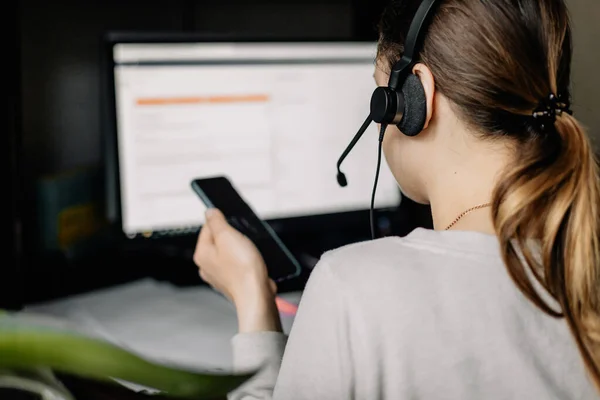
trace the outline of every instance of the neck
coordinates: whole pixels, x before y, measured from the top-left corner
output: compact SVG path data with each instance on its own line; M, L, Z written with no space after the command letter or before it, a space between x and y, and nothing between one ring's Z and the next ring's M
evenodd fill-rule
M442 168L436 168L430 180L429 197L435 230L444 230L451 224L463 213L471 208L483 205L491 202L497 179L507 164L507 157L505 152L494 149L488 144L480 144L476 146L467 146L457 151L456 147L445 153L446 160L442 160L439 164ZM491 207L483 207L469 212L460 218L450 229L459 230L476 231L491 234L495 234L491 213ZM452 164L452 168L447 167Z

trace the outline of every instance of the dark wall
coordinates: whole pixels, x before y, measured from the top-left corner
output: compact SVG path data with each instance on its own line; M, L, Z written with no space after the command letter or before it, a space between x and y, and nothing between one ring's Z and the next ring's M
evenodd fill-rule
M390 0L353 0L353 34L361 39L376 40L378 39L378 33L377 26L382 12Z
M15 2L4 9L3 18L5 27L8 27L7 34L4 38L3 52L9 61L5 66L9 68L8 77L4 92L7 115L3 115L0 125L2 134L0 176L2 177L5 206L0 214L0 220L1 236L4 242L2 249L2 258L0 272L0 308L13 309L20 307L20 293L19 268L21 263L20 222L21 188L20 181L20 130L20 82L19 29L17 24L18 20L18 3Z

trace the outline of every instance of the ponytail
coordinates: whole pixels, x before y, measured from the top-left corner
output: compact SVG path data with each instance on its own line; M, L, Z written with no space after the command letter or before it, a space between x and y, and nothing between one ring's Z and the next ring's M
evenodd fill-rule
M598 167L588 138L583 128L571 115L564 113L558 117L550 136L540 136L519 147L518 162L506 174L495 190L493 205L493 219L500 243L503 258L511 277L524 295L551 316L565 318L574 336L587 368L596 385L600 390L600 181ZM538 281L558 302L559 308L549 305L536 290L530 277ZM532 239L540 245L536 248L531 248Z

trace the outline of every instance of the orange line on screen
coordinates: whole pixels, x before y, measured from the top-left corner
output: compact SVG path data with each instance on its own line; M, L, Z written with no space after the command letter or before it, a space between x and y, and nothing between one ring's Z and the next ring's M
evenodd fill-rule
M158 105L173 105L196 104L212 104L235 103L255 103L266 102L269 100L269 96L265 94L252 94L248 95L230 95L210 96L202 97L198 96L194 97L168 97L146 98L141 98L137 99L136 103L141 106Z

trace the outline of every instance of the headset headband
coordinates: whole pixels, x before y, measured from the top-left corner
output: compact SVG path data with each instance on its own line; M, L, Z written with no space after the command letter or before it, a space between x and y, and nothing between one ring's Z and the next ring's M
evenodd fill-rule
M405 42L405 48L401 59L395 63L391 71L388 86L392 90L396 91L400 82L403 82L406 77L415 63L414 58L418 53L423 42L424 37L428 20L433 16L435 6L438 0L423 0L416 13L411 23Z

